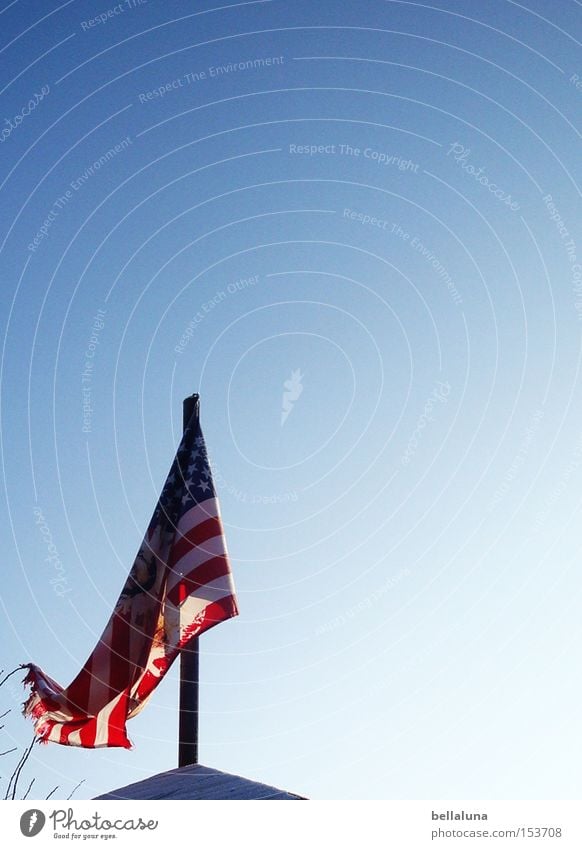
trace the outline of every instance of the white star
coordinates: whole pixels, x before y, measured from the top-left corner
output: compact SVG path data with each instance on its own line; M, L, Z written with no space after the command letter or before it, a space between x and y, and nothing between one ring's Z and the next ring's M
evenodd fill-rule
M210 488L208 483L205 481L201 481L198 485L202 490L204 492Z

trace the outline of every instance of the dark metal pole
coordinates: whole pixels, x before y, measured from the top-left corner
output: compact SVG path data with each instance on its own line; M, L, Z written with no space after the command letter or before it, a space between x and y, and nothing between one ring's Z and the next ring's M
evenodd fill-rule
M179 725L178 766L181 767L198 763L199 705L199 640L195 636L181 652L180 663ZM183 400L183 425L184 431L198 402L199 395L193 395Z

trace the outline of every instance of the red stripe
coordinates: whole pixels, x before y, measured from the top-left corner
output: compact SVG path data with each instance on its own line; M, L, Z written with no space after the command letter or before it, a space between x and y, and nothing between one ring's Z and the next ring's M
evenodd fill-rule
M138 682L135 690L133 691L135 696L140 703L151 693L160 679L152 674L148 669Z
M230 595L212 603L206 609L205 614L204 631L217 624L239 614L238 606L234 595Z
M64 690L30 665L26 682L31 684L31 700L37 703L30 710L41 738L47 738L52 731L63 745L71 745L71 736L76 735L73 744L94 749L100 717L103 723L102 745L132 748L125 730L130 701L134 708L140 706L152 692L189 638L238 613L236 601L232 593L210 604L204 598L204 588L212 588L213 582L231 574L227 555L214 552L223 549L224 535L221 519L197 508L181 523L196 521L196 526L183 533L175 532L174 539L154 521L149 526L143 544L154 553L163 572L158 575L157 591L120 599L95 649L70 686ZM205 607L189 626L176 647L175 610L162 611L165 600L179 608L190 597L198 598ZM162 646L152 644L159 616L168 613L168 631L172 643ZM181 560L185 574L166 596L169 573ZM209 560L195 567L193 563L199 550ZM104 710L114 707L105 724ZM62 721L48 717L60 717Z
M173 661L176 652L171 652L166 645L164 655L155 660L156 674L153 674L149 669L144 672L131 691L131 693L136 700L141 703L148 697L160 681Z
M97 728L97 722L95 718L91 716L80 728L80 744L82 747L93 748L95 743Z
M235 597L231 595L223 598L208 605L204 611L204 619L202 625L197 625L193 624L187 628L180 640L178 648L180 650L189 642L191 638L208 630L215 625L239 614Z
M127 690L124 695L119 701L111 713L108 725L108 746L114 746L126 748L131 748L131 744L126 734L125 725L128 709L128 701Z
M80 672L66 691L66 703L72 714L86 713L88 708L90 684L92 673L94 652L88 659Z
M174 543L171 550L168 563L169 567L173 568L179 560L195 547L201 547L208 540L214 537L223 535L223 529L221 521L219 517L212 517L201 522L192 528L185 534L180 534Z
M52 720L46 720L43 724L42 731L38 732L40 737L40 740L43 744L49 742L48 738L55 725L58 724Z
M197 567L181 579L179 584L175 586L168 592L167 597L168 601L177 606L181 605L188 597L193 596L200 587L210 585L214 581L230 572L229 563L226 555L220 555L209 560Z
M69 738L72 733L76 731L81 731L80 735L81 745L87 747L92 747L95 737L95 718L85 718L75 721L69 721L61 725L60 738L60 744L69 745ZM94 726L92 730L90 726Z

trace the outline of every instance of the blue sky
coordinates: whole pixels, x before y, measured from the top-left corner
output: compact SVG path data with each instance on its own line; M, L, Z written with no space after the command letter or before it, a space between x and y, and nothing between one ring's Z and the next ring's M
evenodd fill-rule
M32 660L64 685L74 678L105 624L142 538L179 440L182 397L199 390L204 432L213 461L242 614L202 639L201 762L319 798L579 798L580 537L582 438L579 409L582 314L579 145L582 65L579 3L531 0L483 5L469 2L253 2L215 7L206 2L16 2L0 8L2 124L0 150L2 314L1 406L4 669ZM129 728L133 751L82 751L47 745L33 753L39 796L59 783L65 796L82 777L85 798L177 765L177 666ZM14 676L3 697L14 709L5 737L24 746L32 729L15 712L24 695ZM282 423L288 391L295 397Z

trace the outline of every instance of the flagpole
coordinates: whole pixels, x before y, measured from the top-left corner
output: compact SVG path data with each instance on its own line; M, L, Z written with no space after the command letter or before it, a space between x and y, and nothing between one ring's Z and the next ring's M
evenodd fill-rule
M182 767L198 763L199 709L199 639L195 636L181 652L180 659L179 721L178 762L178 766ZM183 404L183 429L185 430L199 400L199 396L195 394L184 399Z

